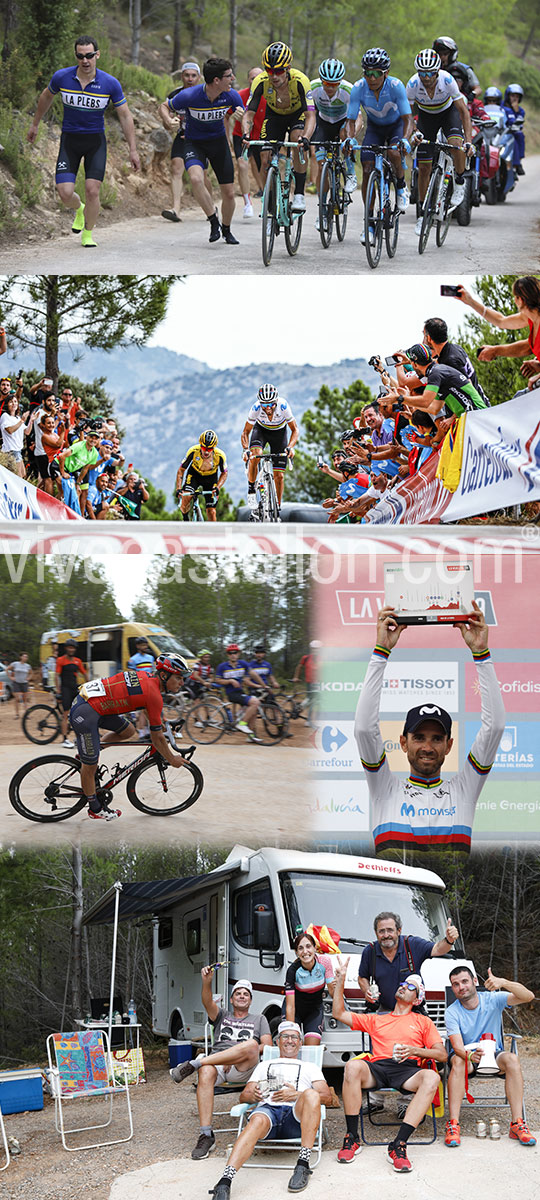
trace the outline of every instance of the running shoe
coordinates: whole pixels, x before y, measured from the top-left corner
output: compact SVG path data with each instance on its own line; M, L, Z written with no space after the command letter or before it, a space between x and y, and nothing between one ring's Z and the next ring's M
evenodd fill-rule
M460 1144L460 1124L456 1121L448 1120L445 1129L445 1145L452 1147L458 1147Z
M421 235L423 222L423 214L417 218L415 225L415 233L418 237Z
M465 182L459 183L456 182L451 197L451 209L457 208L462 202L465 196Z
M347 175L344 187L345 192L350 193L354 192L358 187L358 183L356 175L353 171L347 174Z
M81 243L83 247L87 248L96 247L97 245L93 237L92 231L87 230L83 229L81 233Z
M192 1159L199 1160L206 1159L215 1148L216 1142L215 1136L213 1132L209 1135L201 1132L198 1138L196 1145L191 1153Z
M251 201L249 201L244 204L243 218L247 220L253 218L253 207Z
M306 205L305 196L302 194L295 193L291 207L291 211L294 213L304 213L306 210Z
M398 1172L405 1173L412 1171L412 1165L407 1156L407 1147L405 1142L391 1143L388 1147L387 1159L393 1166L394 1170Z
M162 210L161 214L163 218L175 223L179 223L181 221L181 217L173 210Z
M175 1083L181 1083L190 1076L195 1073L195 1069L189 1060L179 1064L169 1070L169 1074Z
M369 228L369 241L370 245L374 245L375 241L375 234L374 227L370 225ZM365 235L365 228L363 228L360 236L361 244L365 245L366 238Z
M530 1132L526 1123L523 1119L519 1119L511 1122L509 1132L510 1139L517 1140L523 1145L528 1146L536 1146L536 1139Z
M351 1163L357 1155L361 1152L362 1147L349 1132L345 1136L342 1148L338 1152L337 1159L339 1163Z

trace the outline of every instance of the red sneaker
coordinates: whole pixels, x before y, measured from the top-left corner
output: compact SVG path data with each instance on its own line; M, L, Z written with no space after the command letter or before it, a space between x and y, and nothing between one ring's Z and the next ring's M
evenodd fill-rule
M412 1171L412 1165L407 1156L407 1147L405 1142L391 1143L388 1148L388 1152L387 1156L388 1160L393 1166L394 1170L398 1172L405 1173Z
M448 1120L445 1129L445 1145L452 1147L456 1147L460 1145L460 1124L456 1121Z
M342 1148L338 1151L337 1159L339 1163L351 1163L357 1155L361 1152L362 1146L357 1142L356 1142L351 1134L347 1133L345 1136Z
M518 1140L522 1144L528 1146L536 1146L536 1138L531 1134L525 1121L521 1119L518 1120L511 1122L509 1132L510 1139Z

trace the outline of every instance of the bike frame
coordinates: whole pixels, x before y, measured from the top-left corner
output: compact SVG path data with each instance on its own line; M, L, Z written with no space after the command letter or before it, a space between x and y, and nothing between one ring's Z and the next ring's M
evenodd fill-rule
M285 141L254 140L250 142L250 147L257 147L264 151L271 150L271 158L268 170L263 197L263 204L268 181L268 175L273 168L276 173L277 193L276 217L278 226L288 226L294 223L300 214L288 212L284 197L288 197L291 177L293 170L292 155L297 148L301 155L301 147L296 143ZM284 162L283 175L280 169L280 160Z

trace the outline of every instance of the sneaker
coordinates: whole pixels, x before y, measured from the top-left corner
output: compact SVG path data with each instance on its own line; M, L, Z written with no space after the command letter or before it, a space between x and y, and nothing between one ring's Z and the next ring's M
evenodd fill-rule
M18 1140L15 1136L11 1135L8 1138L8 1143L11 1156L18 1156L21 1152L21 1148Z
M214 1197L214 1200L230 1200L231 1188L231 1181L222 1179L213 1187L215 1188L209 1190L209 1194Z
M423 214L417 218L415 225L415 233L418 237L421 235L423 222Z
M369 244L374 246L375 240L375 234L374 227L370 225L369 228ZM362 245L365 245L366 240L365 231L365 227L363 227L361 232L360 239Z
M84 218L85 204L81 202L81 204L76 212L72 227L72 232L81 232L84 228Z
M243 219L249 219L253 217L253 207L251 201L244 204Z
M169 1074L175 1083L181 1083L190 1076L195 1073L195 1069L191 1063L188 1061L177 1065L169 1070Z
M397 208L400 213L406 213L409 202L409 192L406 186L397 190Z
M254 510L258 508L258 503L257 496L255 492L251 493L250 491L247 496L247 504L250 509Z
M293 1174L288 1183L288 1192L298 1192L303 1190L308 1186L310 1176L313 1172L308 1163L302 1160L297 1161Z
M461 204L465 196L465 182L459 183L456 182L451 197L451 208L457 208Z
M75 744L75 743L66 738L62 743L62 748L74 748Z
M344 1139L342 1148L338 1151L337 1159L339 1163L351 1163L357 1155L361 1152L362 1147L353 1137L350 1133L347 1133Z
M388 1162L392 1164L395 1171L405 1173L412 1171L412 1165L407 1156L407 1146L403 1141L398 1143L391 1143L388 1147L388 1151L387 1156Z
M211 228L209 236L209 242L212 243L217 242L221 237L221 228L219 223L220 222L216 221L211 223Z
M445 1145L452 1147L456 1147L460 1145L460 1124L456 1121L448 1120L445 1129Z
M181 222L181 217L177 214L175 210L162 210L161 215L164 218L172 222L177 223Z
M350 193L354 192L358 187L358 183L357 178L355 173L352 172L347 174L347 175L344 187L345 192Z
M111 821L122 816L121 810L111 810L113 809L101 810L98 813L88 808L87 813L88 817L95 820L102 820Z
M222 237L226 244L233 245L238 245L239 243L229 228L222 226Z
M294 213L304 213L306 210L306 205L305 196L302 194L297 194L295 193L291 207L291 211Z
M517 1140L522 1144L528 1146L536 1146L536 1138L531 1134L525 1121L521 1119L518 1120L511 1122L509 1132L510 1139Z
M236 728L245 731L249 734L253 733L246 721L240 718L236 723Z
M200 1132L196 1145L191 1153L192 1160L201 1160L207 1158L211 1152L215 1149L216 1141L214 1134L212 1133L209 1135Z
M83 229L81 233L81 243L83 247L88 248L96 247L97 245L93 237L92 231L87 230Z

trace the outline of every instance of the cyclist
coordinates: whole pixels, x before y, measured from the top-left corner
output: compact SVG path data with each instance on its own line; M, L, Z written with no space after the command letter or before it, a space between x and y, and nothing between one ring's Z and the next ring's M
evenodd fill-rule
M476 409L484 409L488 407L485 400L476 389L470 379L464 373L453 367L444 365L434 361L430 347L423 343L418 343L409 348L406 353L408 358L417 368L419 374L425 378L426 386L422 395L414 398L416 408L430 412L433 416L441 415L447 417Z
M244 459L248 461L248 506L253 510L257 508L256 489L256 481L259 456L263 453L264 447L268 443L273 457L273 469L278 505L281 506L284 483L284 473L288 458L294 458L294 449L300 433L287 400L279 396L277 387L272 384L264 384L259 388L257 401L252 406L248 414L241 436L241 443L244 450ZM287 440L287 428L291 431L289 440Z
M245 716L237 720L236 727L247 732L250 741L256 741L253 728L259 705L258 697L243 691L244 686L250 687L253 683L260 687L264 686L262 679L246 660L240 658L240 649L237 644L233 643L226 648L227 661L218 665L215 673L216 681L225 687L225 694L230 703L241 705L245 710Z
M255 114L262 98L266 100L266 115L261 132L261 138L271 141L283 141L289 134L289 140L302 145L307 153L315 126L316 116L310 81L303 73L291 66L293 59L291 48L281 42L274 42L265 49L262 56L263 71L253 80L250 99L242 120L243 137L249 142ZM306 205L304 196L307 164L302 164L295 152L294 165L295 192L291 208L293 212L305 212ZM272 152L268 151L261 155L262 174L266 177Z
M279 685L274 675L272 666L266 658L266 648L262 645L258 645L254 647L254 657L253 661L249 663L250 670L257 673L267 688L271 687L275 690L279 690Z
M79 645L73 640L69 640L65 643L64 654L57 657L55 670L56 678L56 693L58 702L62 709L62 733L64 739L62 744L64 748L73 748L74 744L68 737L68 717L73 702L79 691L77 680L78 673L87 678L87 671L82 661L76 654Z
M121 816L121 810L104 810L96 795L95 779L100 749L100 728L108 731L101 740L103 745L113 741L125 741L133 736L136 730L125 714L144 708L148 714L151 741L155 750L173 767L185 766L184 758L172 749L163 732L162 725L163 694L177 694L190 671L186 663L178 654L158 654L154 670L129 668L109 677L88 681L80 689L70 711L71 724L76 736L77 748L81 763L81 785L89 804L88 816L93 819L111 820Z
M243 101L233 86L235 79L231 61L213 56L203 63L204 84L182 89L160 106L162 120L168 113L186 113L184 160L194 196L211 224L209 242L216 242L222 237L227 244L237 245L238 241L231 232L230 225L235 210L234 168L223 119L232 112L240 116L244 110ZM222 218L221 225L214 203L205 184L204 174L209 161L220 186L222 201Z
M202 648L198 653L198 660L194 666L187 682L187 689L194 698L198 698L204 694L205 690L208 690L212 683L214 678L214 671L211 661L211 653L207 648Z
M206 508L206 517L209 522L217 521L216 507L220 491L228 475L226 457L223 451L218 448L218 437L214 430L208 429L199 434L199 443L189 448L178 470L176 480L176 498L180 500L183 520L189 520L189 511L192 497L199 487L203 489ZM185 471L184 482L181 482Z
M75 211L72 231L81 233L82 247L96 247L92 232L99 213L99 194L105 171L107 150L104 122L104 113L110 101L117 111L121 127L129 148L130 161L134 170L140 170L140 161L136 146L134 123L119 81L114 77L98 69L97 64L100 54L96 39L82 35L74 44L77 66L56 71L40 96L33 121L27 135L27 140L32 143L36 140L39 123L52 105L57 94L61 93L64 109L61 139L56 167L56 186L59 197L65 207ZM79 166L83 158L85 174L85 199L84 204L74 187Z
M324 60L319 67L319 78L311 81L311 88L316 111L316 126L311 142L336 142L343 139L344 131L352 88L352 84L345 79L345 67L342 61L332 57ZM344 190L351 193L358 187L354 166L350 157L346 157L347 177ZM325 149L317 146L314 153L317 164L316 186L319 193L321 165L325 157ZM319 229L319 218L317 214L316 228Z
M373 146L382 145L388 146L388 158L396 173L398 210L405 213L409 198L405 183L401 145L409 153L411 148L408 140L413 128L411 108L403 83L395 77L389 76L390 57L384 48L379 47L368 50L362 57L363 78L354 83L347 115L347 132L352 139L358 126L360 106L365 110L367 123L362 145L361 158L363 167L362 194L365 204L368 180L374 165L374 156ZM369 238L374 241L374 230L370 228ZM365 234L363 230L360 241L365 242Z
M438 36L432 44L433 50L438 54L441 60L442 68L456 78L465 70L467 90L475 96L481 94L481 86L475 73L469 65L458 61L458 48L454 39L448 36Z
M414 140L419 141L417 152L418 168L418 191L420 208L415 230L417 236L421 235L423 214L422 207L428 187L437 135L440 129L450 146L455 169L455 183L451 200L451 208L455 210L461 203L465 194L464 172L466 167L466 150L470 146L472 134L471 118L465 98L461 93L457 81L446 71L441 70L441 58L435 50L428 48L419 52L415 59L416 72L407 83L406 92L411 105L415 104L418 111L417 133Z

